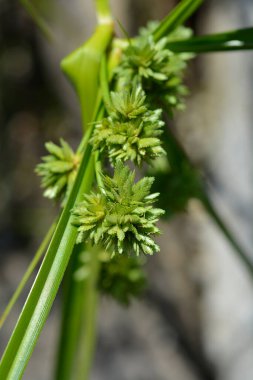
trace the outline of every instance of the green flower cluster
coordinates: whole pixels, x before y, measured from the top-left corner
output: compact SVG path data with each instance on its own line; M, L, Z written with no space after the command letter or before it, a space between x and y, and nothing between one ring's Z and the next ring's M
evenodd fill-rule
M147 281L145 273L143 269L142 260L139 258L133 257L129 257L122 255L118 255L111 258L107 255L103 255L106 257L102 260L99 278L98 281L98 287L101 292L112 297L120 303L125 305L129 305L131 299L141 296L146 287Z
M131 300L134 298L140 297L145 289L147 284L147 278L144 270L145 258L144 256L140 257L130 257L126 255L117 255L113 257L101 247L92 248L90 247L85 250L81 248L82 250L78 257L78 263L74 271L74 278L76 282L81 282L89 278L92 273L92 265L94 253L99 263L99 271L96 286L101 293L114 299L124 305L129 305ZM95 248L97 252L93 252Z
M119 89L132 86L132 83L140 84L150 99L151 103L154 104L161 102L165 105L170 113L175 109L179 109L183 108L183 97L188 93L187 89L182 82L183 73L186 67L186 61L194 56L188 53L174 53L167 48L168 42L172 39L190 38L192 30L184 28L179 28L167 37L162 38L157 42L155 42L151 33L155 27L156 23L152 23L147 29L142 28L140 36L132 40L124 50L121 63L116 70L117 85Z
M73 209L73 224L78 227L78 235L77 242L90 241L94 244L101 244L106 250L111 252L113 256L117 254L131 254L133 251L137 256L141 253L152 255L155 252L159 251L158 245L153 241L152 236L160 232L156 224L160 215L165 212L152 206L159 194L150 194L150 189L154 179L151 177L145 177L135 184L134 181L135 173L130 171L128 167L124 166L120 160L116 164L113 178L107 176L103 176L103 180L104 186L101 190L101 194L94 194L84 195L84 199Z
M42 177L42 186L45 190L44 192L44 196L51 199L60 199L65 200L71 188L73 183L76 176L77 170L79 166L81 158L81 154L75 154L69 145L62 138L60 141L61 147L51 142L46 143L45 146L47 150L50 154L41 158L43 162L37 165L36 170L37 174Z
M165 153L162 147L159 137L162 133L162 128L164 123L161 119L161 109L149 110L146 101L146 96L140 86L136 86L131 91L111 92L111 103L108 107L109 116L97 124L91 142L95 150L106 151L111 162L113 165L119 159L123 161L130 160L139 166L144 161L148 162L157 157Z

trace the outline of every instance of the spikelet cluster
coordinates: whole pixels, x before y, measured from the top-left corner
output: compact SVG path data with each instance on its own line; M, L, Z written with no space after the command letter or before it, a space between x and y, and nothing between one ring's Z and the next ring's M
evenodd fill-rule
M118 161L115 167L114 177L103 176L104 187L100 194L92 193L88 195L84 195L83 201L78 204L73 211L73 224L77 226L78 230L78 235L77 242L90 241L94 244L101 244L106 250L111 252L112 256L119 254L134 254L138 256L141 253L150 255L159 251L159 247L154 241L152 237L160 232L156 224L160 215L165 211L153 207L153 203L157 198L159 194L150 194L150 189L153 182L153 177L145 177L135 184L134 181L135 173L130 171L128 167L123 165L122 161Z
M81 154L75 154L69 144L62 139L60 139L60 146L57 145L51 142L46 143L45 146L50 155L42 157L43 162L37 165L36 170L37 174L42 177L42 188L45 188L43 195L50 199L60 199L64 201L68 195L73 183L76 176L77 170L79 166L81 158Z
M118 159L125 161L130 160L139 166L144 161L148 162L165 153L161 145L161 141L159 137L162 133L162 128L164 123L161 119L162 109L149 110L146 101L146 97L144 92L139 85L130 91L111 92L111 104L108 108L109 116L97 124L91 142L95 150L98 150L107 154L113 166Z
M186 68L187 62L194 55L187 53L173 53L167 46L170 40L182 39L189 38L191 34L191 30L186 28L179 28L167 37L162 38L157 42L155 42L151 32L155 29L156 23L152 23L148 28L142 28L140 35L134 39L130 43L123 52L122 61L118 68L115 70L119 88L131 88L132 83L140 84L153 104L157 104L157 100L165 104L168 111L172 113L174 109L182 109L184 104L184 96L189 92L183 82L183 74Z
M104 294L113 298L117 301L124 305L129 305L132 299L140 297L145 289L147 284L146 275L143 268L143 260L139 257L130 257L123 255L117 255L112 258L106 254L104 254L101 263L101 267L98 282L98 289Z

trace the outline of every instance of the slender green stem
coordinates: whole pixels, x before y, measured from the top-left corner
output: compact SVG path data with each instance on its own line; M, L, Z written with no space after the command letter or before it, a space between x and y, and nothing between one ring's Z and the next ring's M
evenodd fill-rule
M202 202L208 213L216 224L220 229L229 242L234 249L234 251L238 256L246 267L253 281L253 263L250 258L250 254L248 254L237 240L226 224L222 219L216 210L208 194L205 189L205 186L202 179L185 151L176 137L169 129L167 134L165 134L165 140L169 132L170 140L173 145L170 145L169 148L174 150L174 155L176 152L176 160L185 161L187 165L191 167L194 176L198 176L199 188L198 195L198 199Z
M20 2L29 14L35 23L48 40L52 41L54 40L54 36L52 32L46 22L40 15L38 11L32 3L31 1L27 0L20 0Z
M246 28L244 29L237 30L214 34L195 37L183 40L171 41L168 42L167 47L171 50L175 52L182 52L205 53L223 51L253 50L253 28Z
M235 253L245 266L252 280L253 280L253 262L250 258L250 254L246 252L236 239L233 234L229 229L216 210L209 196L203 192L202 201L203 205L205 206L206 210L208 213L225 236L233 248Z
M100 158L99 152L96 152L95 157L95 171L97 183L100 189L103 189L104 187L102 176L101 177L102 171L102 164Z
M95 0L96 13L97 15L98 24L105 24L112 23L112 18L111 11L110 7L109 0Z
M56 223L55 221L50 228L38 249L36 253L35 254L33 259L29 265L18 286L11 298L2 315L0 319L0 329L1 329L5 321L12 309L28 281L35 268L39 262L48 245L51 238L55 229Z
M108 65L105 53L102 58L100 72L100 85L104 102L106 106L110 106L111 104L111 100L109 86L108 69Z
M78 244L75 248L68 270L65 277L65 287L63 316L56 374L55 380L71 380L88 379L88 374L91 367L96 337L96 315L98 295L96 288L100 265L97 256L98 253L95 248L86 247Z
M153 33L154 40L157 41L162 38L165 37L174 30L185 22L196 10L201 4L204 0L182 0L160 23Z

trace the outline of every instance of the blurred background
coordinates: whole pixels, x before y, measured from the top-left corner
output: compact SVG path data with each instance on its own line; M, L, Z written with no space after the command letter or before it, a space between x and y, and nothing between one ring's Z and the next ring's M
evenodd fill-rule
M161 253L148 260L149 286L142 300L133 302L129 308L121 308L112 300L103 298L99 310L98 342L91 380L253 380L253 282L245 268L219 230L210 219L198 201L191 200L187 211L172 218L169 224L162 221L163 235L160 239ZM52 41L47 40L17 0L0 0L0 215L0 314L12 295L43 236L58 210L56 206L42 198L39 180L33 171L44 152L44 143L49 140L57 141L62 136L76 148L81 135L79 107L74 93L60 71L59 62L64 56L83 43L93 30L95 18L91 0L47 0L34 2L41 15L46 19L54 36ZM186 100L187 110L176 115L175 127L182 143L192 159L206 173L210 186L210 194L217 208L237 238L253 257L253 189L252 185L253 167L253 134L252 130L253 110L253 53L249 52L207 54L199 56L191 63L186 78L191 94ZM198 34L219 32L253 26L253 5L251 0L207 0L188 24ZM114 15L133 36L148 19L160 19L178 2L170 0L113 0L112 5ZM26 380L50 380L59 326L60 303L58 298L24 376ZM2 354L28 291L28 286L0 333L0 353Z

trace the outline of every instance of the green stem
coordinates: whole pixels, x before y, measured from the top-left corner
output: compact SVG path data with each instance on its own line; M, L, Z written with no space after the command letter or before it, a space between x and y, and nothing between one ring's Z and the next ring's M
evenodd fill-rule
M80 101L83 125L84 130L88 129L93 118L97 103L97 96L99 85L99 76L101 60L111 41L113 32L113 24L107 23L98 25L93 35L79 48L62 60L61 67L74 87Z
M5 321L12 309L28 281L35 268L39 262L49 243L55 229L56 223L54 222L50 228L38 249L36 253L35 254L33 259L29 265L18 286L11 298L2 315L0 319L0 329L1 329Z
M100 263L97 257L98 253L96 249L88 247L85 251L84 246L78 245L75 249L72 259L65 277L65 287L63 315L59 348L57 368L55 379L58 380L86 380L90 371L94 351L96 336L96 321L98 294L97 289L97 279L99 272Z
M80 270L80 257L84 252L84 246L80 244L75 246L71 260L64 278L63 289L63 300L62 321L58 352L57 365L55 379L58 380L71 380L74 367L74 363L77 352L77 343L79 340L80 334L80 330L82 323L82 306L84 302L85 294L85 279L78 281L75 278L76 271Z
M98 302L97 280L99 272L100 264L97 256L98 252L95 248L90 255L90 269L88 277L85 283L85 291L86 297L84 298L83 309L83 325L81 325L80 334L79 344L75 368L75 373L74 380L88 380L92 362L94 352L96 337L96 314Z
M184 149L172 131L168 129L164 137L167 144L168 156L170 151L172 151L176 158L176 162L185 161L187 164L187 166L191 167L194 176L198 176L199 189L197 197L203 204L206 210L216 224L220 229L231 245L234 249L234 251L240 259L247 269L253 281L253 263L250 259L250 255L244 250L215 209L213 204L205 189L205 186L202 179ZM171 159L171 157L168 158Z
M235 254L237 254L238 258L242 261L248 271L249 275L253 281L253 263L251 259L250 260L250 255L246 252L238 242L237 240L228 228L225 223L217 212L211 200L208 196L208 195L203 192L203 196L202 196L201 200L206 209L208 213L225 236L231 245L234 249Z
M20 0L20 2L29 14L33 20L34 22L45 36L49 41L53 41L54 40L54 36L52 32L47 24L44 20L40 15L38 11L31 2L32 1L26 0Z
M105 53L102 58L100 72L100 86L102 94L103 99L106 106L111 106L111 99L109 87L108 67L107 59Z
M168 42L167 47L171 50L175 52L182 52L205 53L223 51L253 50L253 28L245 28L242 29L220 33L195 37L183 40L171 41Z
M102 171L102 166L98 151L97 153L96 151L95 158L95 171L97 183L100 189L103 189L104 187L102 176L101 177Z
M154 40L157 41L162 38L165 37L174 30L185 22L197 9L201 4L204 0L182 0L166 17L162 20L152 34L153 34Z
M112 23L112 18L111 11L110 7L109 0L95 0L95 5L98 23L99 24L108 24Z

